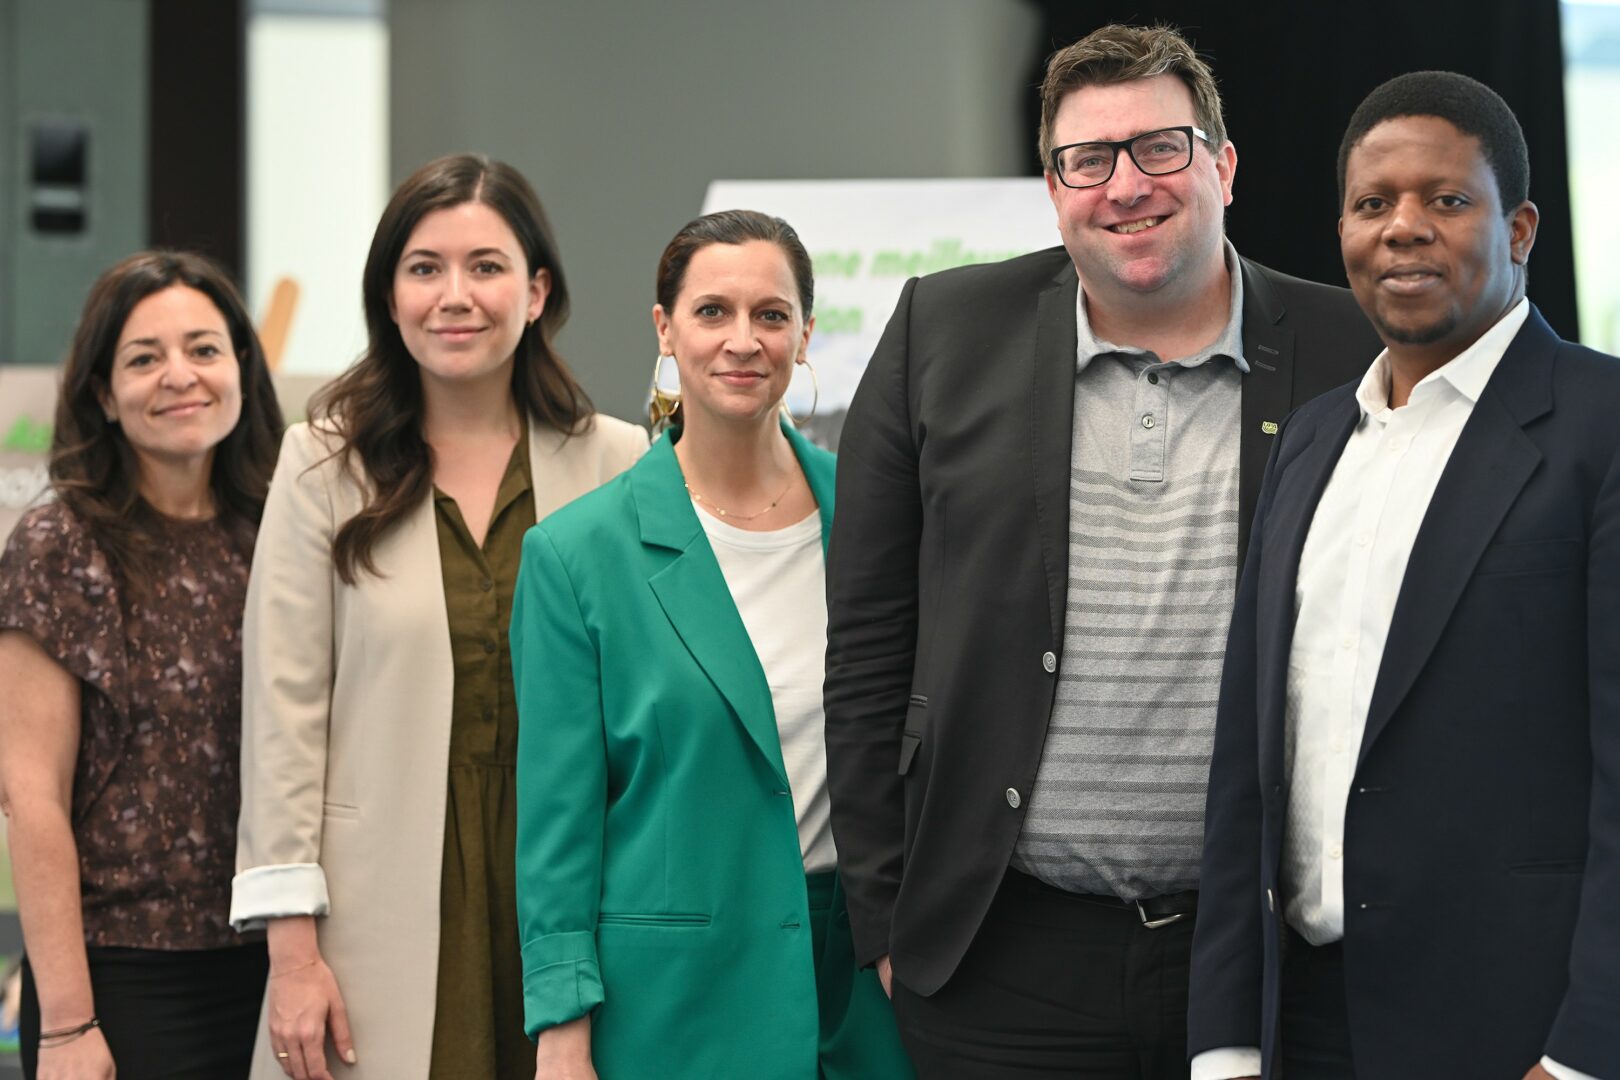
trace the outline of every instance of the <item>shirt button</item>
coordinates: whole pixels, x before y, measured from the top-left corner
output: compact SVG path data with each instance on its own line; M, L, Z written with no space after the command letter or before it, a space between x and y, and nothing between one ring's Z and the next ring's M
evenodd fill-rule
M1365 547L1369 545L1371 541L1371 535L1364 533L1357 537L1356 542L1359 546Z
M1344 743L1335 741L1331 747L1333 754L1343 754L1345 748Z
M493 584L492 580L486 578L479 581L479 588L483 591L488 591L493 588Z
M1391 452L1398 453L1403 451L1406 447L1406 440L1402 438L1391 439L1388 445Z
M1335 845L1328 852L1330 858L1336 860L1342 858L1342 846Z
M1354 648L1355 640L1352 636L1348 636L1348 635L1341 639L1341 647L1346 650Z
M498 645L493 641L486 641L483 646L484 652L487 654L493 654L497 651Z
M1157 385L1160 380L1159 375L1155 372L1149 372L1147 377L1150 384Z
M1152 429L1155 425L1155 420L1152 414L1144 414L1141 420L1142 426L1146 429Z
M1048 673L1054 673L1057 665L1057 658L1053 652L1047 650L1042 657L1042 663L1043 669Z
M1011 808L1017 809L1021 804L1021 798L1019 792L1014 788L1009 787L1005 793L1005 797L1008 804Z

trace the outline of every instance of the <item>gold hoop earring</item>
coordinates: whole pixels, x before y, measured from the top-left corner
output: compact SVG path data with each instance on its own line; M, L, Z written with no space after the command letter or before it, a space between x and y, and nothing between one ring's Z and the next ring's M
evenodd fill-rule
M674 357L662 353L656 358L652 379L649 406L649 419L654 434L671 423L680 405L680 393L663 390L659 383L662 363L667 359L674 363Z
M813 393L812 407L802 420L794 416L787 404L785 394L780 407L782 412L795 427L807 422L815 416L819 402L819 382L814 367L807 358L796 365L806 367L812 379Z

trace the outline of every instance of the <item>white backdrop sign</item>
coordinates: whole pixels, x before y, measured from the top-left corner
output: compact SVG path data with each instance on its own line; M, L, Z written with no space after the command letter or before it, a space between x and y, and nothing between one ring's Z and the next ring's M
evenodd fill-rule
M4 542L24 510L42 500L48 489L47 463L53 427L59 375L57 367L0 365L0 547Z
M1059 243L1052 204L1039 177L969 180L777 181L715 181L708 189L702 212L739 208L754 209L784 218L796 229L814 261L816 326L809 351L821 389L816 419L805 428L816 440L835 447L843 415L907 279L966 264L994 262ZM811 404L810 378L798 374L787 398L790 408L801 417ZM673 388L673 372L664 375Z

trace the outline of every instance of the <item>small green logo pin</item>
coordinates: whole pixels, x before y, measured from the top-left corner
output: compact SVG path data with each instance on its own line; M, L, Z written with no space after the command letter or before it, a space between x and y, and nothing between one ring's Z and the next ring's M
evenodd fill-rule
M1279 429L1278 423L1274 421L1262 421L1261 428L1262 432L1267 435L1275 435Z

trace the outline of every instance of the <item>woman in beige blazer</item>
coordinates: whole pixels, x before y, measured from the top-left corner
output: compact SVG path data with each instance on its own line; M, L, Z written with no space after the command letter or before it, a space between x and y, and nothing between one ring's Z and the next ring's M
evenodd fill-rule
M647 447L643 430L596 414L550 345L567 312L567 294L551 234L533 190L510 166L463 154L431 162L398 188L378 224L363 278L370 347L312 406L312 422L289 429L268 498L249 589L244 635L243 802L231 919L239 928L268 924L271 972L253 1079L457 1080L532 1076L533 1051L523 1034L521 972L512 886L515 717L506 641L518 548L527 525L627 468Z

